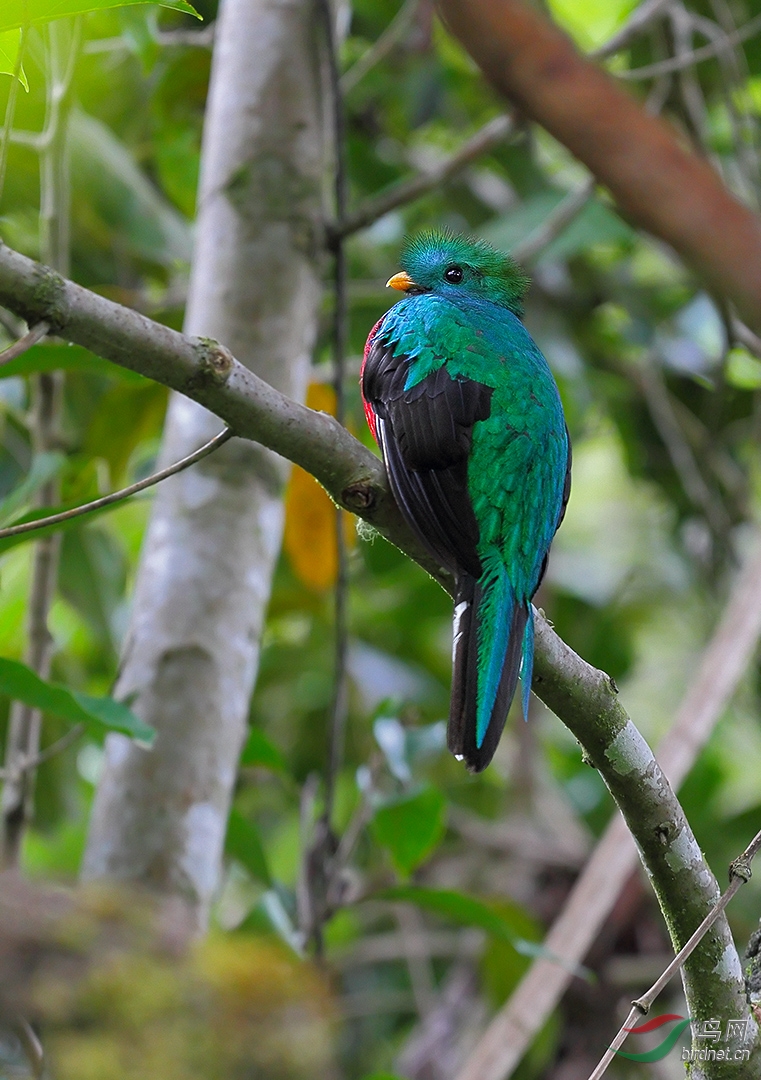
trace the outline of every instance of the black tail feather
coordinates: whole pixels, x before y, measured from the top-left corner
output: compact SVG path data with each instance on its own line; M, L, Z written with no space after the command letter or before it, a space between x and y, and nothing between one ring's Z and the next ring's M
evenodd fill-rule
M486 768L496 751L516 688L522 660L523 637L528 615L528 606L516 604L513 609L509 638L501 675L488 727L481 747L476 744L477 723L478 617L483 592L480 583L470 575L465 574L458 578L455 600L452 689L447 737L449 750L459 759L464 761L471 772L479 772Z

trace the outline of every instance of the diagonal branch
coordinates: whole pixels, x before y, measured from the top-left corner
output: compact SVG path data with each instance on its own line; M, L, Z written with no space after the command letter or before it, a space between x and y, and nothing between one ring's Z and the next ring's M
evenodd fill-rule
M29 329L27 333L21 337L15 342L0 353L0 366L4 365L15 359L41 341L49 333L49 326L45 321L41 321Z
M432 169L396 184L379 195L368 200L352 213L346 216L343 220L328 227L329 239L347 236L367 227L387 213L420 197L444 184L478 158L504 141L515 129L513 118L504 114L492 119L460 147L456 152Z
M390 493L381 462L332 417L307 409L274 389L239 362L225 348L209 338L191 338L68 281L51 270L0 244L0 302L32 323L46 319L57 334L131 370L137 371L195 400L224 420L238 435L259 442L311 472L340 506L362 517L428 569L439 581L447 580L410 534Z
M87 503L73 507L55 514L0 529L0 539L50 528L115 504L155 485L165 479L180 472L204 458L226 442L233 436L233 432L228 428L210 440L196 451L168 467L153 474L129 486Z
M665 59L646 66L617 72L617 77L629 80L640 80L658 77L663 75L685 70L704 60L717 57L724 51L737 45L761 32L761 16L759 14L733 33L724 35L707 45L680 55Z
M761 848L761 832L759 832L738 858L731 864L729 872L730 880L729 886L687 942L647 992L634 1001L630 1013L598 1065L590 1076L589 1080L600 1080L614 1057L616 1051L622 1044L639 1016L646 1015L657 997L668 984L675 974L679 971L726 908L736 893L751 877L750 863Z
M570 982L569 966L581 963L637 864L637 852L623 819L616 815L607 828L544 942L545 948L565 961L567 968L541 958L534 963L509 1000L492 1021L456 1080L505 1080L510 1077ZM736 579L722 617L700 660L695 676L677 712L674 724L658 747L658 762L675 789L679 787L708 739L746 669L761 636L761 552L752 552Z

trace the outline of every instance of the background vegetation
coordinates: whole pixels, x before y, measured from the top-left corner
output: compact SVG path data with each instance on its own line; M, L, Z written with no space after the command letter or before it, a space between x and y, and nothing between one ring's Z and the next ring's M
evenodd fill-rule
M514 131L442 185L381 217L349 240L347 426L369 445L356 379L364 337L392 300L384 290L405 233L436 223L530 253L533 281L525 319L560 384L574 448L573 493L538 602L574 651L615 678L627 709L651 745L667 731L760 509L761 359L728 331L728 315L663 244L633 229L588 182L588 173L550 135L518 118ZM472 778L444 750L444 726L450 669L451 601L435 582L386 542L349 532L349 724L337 789L337 822L357 825L357 844L343 883L345 906L323 926L322 953L335 1007L335 1056L348 1080L391 1069L410 1077L454 1077L472 1034L516 984L611 814L611 798L569 734L535 698L528 726L512 719L492 767ZM182 326L212 37L189 15L142 5L85 15L72 86L70 260L73 280L178 329ZM237 940L273 932L299 948L297 893L317 775L324 773L333 679L333 593L336 565L332 507L315 483L296 469L289 486L284 550L275 575L251 720L227 836L226 874L214 912L214 935ZM474 64L438 22L428 1L356 0L340 7L351 205L414 173L430 171L503 110ZM76 349L44 342L0 371L0 525L26 508L36 488L56 474L62 503L86 500L148 474L154 465L166 404L164 388ZM108 694L115 675L150 497L141 497L63 535L57 596L49 620L55 643L52 678L91 695ZM522 1077L584 1077L613 1036L622 1005L665 965L669 942L648 886L632 879L587 962L594 978L577 978L521 1066ZM673 73L634 77L631 91L669 116L743 201L757 209L761 187L761 32ZM761 827L759 678L753 666L679 795L717 877ZM40 765L33 826L24 837L21 865L28 876L73 883L78 873L103 740L89 728L78 740ZM0 209L0 234L7 245L40 258L39 153L26 133L43 129L50 51L46 28L31 28L23 64L29 89L18 95ZM729 33L761 15L761 4L713 1L665 5L662 17L607 63L621 77ZM22 658L31 545L0 543L0 656ZM43 459L31 449L28 373L48 364L66 368L62 442ZM631 14L633 2L550 0L551 12L585 50L599 48ZM313 359L310 405L330 411L331 291L326 288L322 331ZM753 881L729 911L735 938L742 946L758 923L761 894ZM537 250L537 230L573 192L582 192L576 213ZM380 890L409 884L440 891L417 906ZM24 1075L17 1045L8 1034L0 1075ZM45 720L43 747L55 743L68 728L52 715ZM434 1015L446 1033L434 1055L424 1045ZM616 1062L617 1075L641 1075L655 1066ZM18 336L17 320L1 311L5 344ZM659 1011L686 1012L675 989ZM207 25L216 17L214 0L196 4ZM0 112L13 81L0 75ZM65 47L78 47L67 24Z

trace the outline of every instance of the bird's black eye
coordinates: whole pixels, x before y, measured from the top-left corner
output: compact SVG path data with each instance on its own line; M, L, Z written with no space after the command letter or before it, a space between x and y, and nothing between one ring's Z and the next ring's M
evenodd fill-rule
M461 267L457 265L452 265L445 270L444 277L446 281L452 284L459 284L463 279L463 271Z

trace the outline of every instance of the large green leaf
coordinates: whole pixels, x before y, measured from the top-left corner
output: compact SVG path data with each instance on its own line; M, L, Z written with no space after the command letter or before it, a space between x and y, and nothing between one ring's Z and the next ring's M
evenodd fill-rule
M124 595L127 567L123 546L110 532L96 526L66 530L62 541L59 569L59 588L62 595L84 618L100 640L118 650L118 635L116 625L116 616Z
M124 704L109 697L98 698L43 680L23 663L5 658L0 658L0 693L12 699L54 715L73 724L84 723L88 725L94 724L124 733L150 745L155 735L154 730L143 722Z
M21 27L26 23L31 24L43 23L68 16L104 10L139 3L156 2L156 0L127 0L127 4L122 0L4 0L0 9L0 32ZM187 0L158 0L161 6L184 12L202 18Z
M491 935L509 943L518 950L518 946L530 946L534 948L535 944L516 937L512 928L496 911L484 902L472 896L453 890L432 889L418 886L405 885L385 889L372 895L376 899L406 901L462 925L479 927Z
M109 235L115 235L131 256L171 268L180 263L189 263L192 252L192 233L190 223L167 200L138 166L132 153L108 125L78 107L72 110L69 127L71 157L73 210L74 220L95 235L102 231Z
M21 40L21 30L17 28L0 32L0 74L8 74L12 76L15 74ZM19 70L19 80L28 92L28 83L22 66ZM0 22L3 16L0 15Z
M433 889L410 885L403 885L382 890L372 894L372 898L396 901L407 901L438 915L463 925L479 927L491 935L510 944L520 955L546 958L571 970L580 977L588 977L588 971L578 965L570 965L546 949L539 943L530 941L517 935L506 919L496 910L481 900L467 894L452 890Z
M46 483L61 472L66 459L64 455L58 452L48 452L35 455L30 470L18 486L11 491L0 502L0 526L5 525L12 516L22 507L27 504L32 496Z
M439 843L445 828L445 801L443 795L433 787L427 787L420 791L388 802L376 811L371 827L377 841L388 850L395 866L400 873L408 875L426 859Z
M288 768L285 759L280 751L264 734L261 729L253 727L250 731L249 736L241 755L240 766L256 766L277 771L287 772Z
M38 344L5 364L0 365L0 379L18 376L22 376L60 370L82 372L114 377L137 384L145 384L149 381L144 376L99 357L83 347L59 342L46 341Z
M633 242L635 234L629 226L599 199L592 198L541 253L537 263L550 262L560 259L567 259L588 250L598 244L621 244ZM556 208L565 197L565 193L555 190L546 190L535 194L508 212L493 220L482 229L483 236L503 250L510 251L530 236Z
M236 859L256 878L268 886L272 886L272 880L260 835L256 827L237 810L233 808L230 814L225 843L225 849L226 853Z
M101 515L122 506L127 499L91 510L84 514L60 523L41 527L39 529L20 534L0 538L0 555L16 546L38 539L56 532L81 526L85 521L89 523ZM10 527L26 523L57 514L74 507L79 504L68 504L60 506L46 507L31 511L10 523Z

